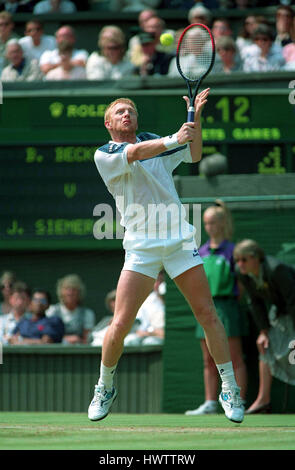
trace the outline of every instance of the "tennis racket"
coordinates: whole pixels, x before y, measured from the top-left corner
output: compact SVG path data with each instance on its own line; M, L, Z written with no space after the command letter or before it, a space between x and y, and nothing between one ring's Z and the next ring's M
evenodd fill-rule
M195 109L194 104L195 99L202 81L210 72L214 64L215 56L215 45L213 36L209 28L202 24L196 23L188 26L182 33L179 39L177 49L176 60L178 71L185 81L187 85L190 103L188 111L187 122L194 122Z

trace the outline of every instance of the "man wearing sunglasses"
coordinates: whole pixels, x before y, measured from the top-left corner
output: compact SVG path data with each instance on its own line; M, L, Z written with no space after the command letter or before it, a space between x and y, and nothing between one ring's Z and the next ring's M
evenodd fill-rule
M40 344L57 343L61 342L64 334L64 325L61 319L55 316L50 317L46 317L45 313L49 306L51 301L49 293L42 289L35 289L33 292L30 309L32 313L31 318L23 318L14 329L12 338L10 340L10 344L24 344L29 345Z

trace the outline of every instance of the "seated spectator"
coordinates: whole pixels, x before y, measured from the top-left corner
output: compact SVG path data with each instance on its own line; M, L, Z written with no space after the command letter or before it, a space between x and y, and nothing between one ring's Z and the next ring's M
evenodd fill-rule
M139 310L132 328L128 335L124 338L124 346L136 346L144 344L163 344L164 337L165 315L165 309L163 297L166 291L166 286L164 280L164 274L162 271L155 282L153 291L148 297ZM96 325L91 334L91 346L102 346L105 335L112 320L115 308L116 290L112 290L106 295L105 304L112 316L105 317Z
M282 70L285 63L284 59L282 55L282 47L273 44L273 35L271 30L266 24L260 24L256 29L253 35L253 39L255 44L252 49L252 53L246 56L243 67L245 72L264 72L278 70Z
M32 13L34 6L36 2L35 0L5 0L7 1L3 1L2 5L0 5L0 10L2 9L12 14L19 13Z
M146 10L146 15L143 20L141 20L141 32L146 32L151 33L155 35L156 49L157 51L166 53L175 54L177 45L175 41L169 46L163 46L160 42L160 36L164 33L168 33L175 37L175 31L166 28L166 25L164 20L155 14L150 13L154 10ZM130 39L128 47L128 56L131 58L138 53L138 51L140 48L140 41L138 33Z
M45 51L50 50L54 50L56 47L56 41L54 36L44 34L44 30L43 25L39 20L32 20L26 23L25 36L20 39L19 42L24 52L25 57L30 60L35 59L39 62L41 56Z
M201 67L202 69L202 64L198 60L197 51L193 52L186 53L185 57L182 58L182 69L194 69L195 73ZM194 44L198 44L200 41L204 43L204 38L203 36L204 32L197 28L193 28L188 31L187 35ZM170 63L168 73L168 77L180 77L177 66L176 57L173 57ZM206 53L209 51L207 45L207 41L204 46L204 50L198 49L200 53L202 51ZM181 34L181 31L175 33L178 35Z
M233 33L229 20L225 18L217 18L213 21L212 28L212 34L214 38L215 41L217 41L219 37L227 36L228 37L233 37Z
M216 44L216 51L220 59L220 60L216 61L215 65L213 67L212 72L219 73L230 73L244 70L243 69L242 63L239 56L237 56L237 47L235 42L232 38L227 36L224 36L217 39Z
M30 309L32 315L21 319L15 328L9 341L10 344L21 345L35 345L53 343L61 343L64 333L64 326L62 320L58 317L46 317L45 312L51 303L50 294L46 291L42 289L35 289L33 293Z
M2 298L2 302L0 304L0 316L9 313L11 310L10 298L12 291L13 285L16 281L16 278L13 272L6 271L2 273L0 280Z
M238 34L236 41L237 46L239 50L241 57L244 57L244 49L253 44L253 33L260 23L266 22L266 19L262 16L258 16L250 15L245 18L244 23L241 29Z
M109 4L109 8L111 11L126 12L138 12L144 10L142 9L151 8L156 8L161 5L161 0L110 0Z
M292 38L294 33L294 25L293 23L295 15L294 11L291 6L285 5L281 5L277 8L276 15L276 32L275 43L280 45L282 47L292 42Z
M9 12L3 11L0 14L0 74L3 69L8 63L5 54L5 49L7 44L9 40L14 39L19 39L19 37L14 31L14 24L12 16Z
M104 80L108 79L117 80L134 73L134 65L129 61L125 55L126 49L126 42L124 33L119 27L111 25L103 27L99 35L98 42L98 46L101 53L97 52L93 52L89 57L86 66L86 70L87 78L91 80Z
M137 313L136 320L139 321L139 325L134 333L130 333L125 337L124 344L126 346L151 345L158 345L163 344L165 332L165 306L163 296L166 291L166 286L164 280L164 275L162 271L155 282L153 291L151 293L144 302Z
M252 1L254 0L234 0L230 3L232 3L232 8L235 8L239 10L247 10L254 7L252 6L255 6L255 2Z
M212 15L209 9L204 6L201 4L197 4L190 9L188 13L188 20L189 24L198 23L204 24L208 26L210 26L212 19Z
M74 29L70 25L65 25L58 29L56 33L56 38L57 48L51 51L46 51L41 55L40 62L40 67L44 75L45 75L51 70L61 65L61 58L59 52L58 46L61 42L66 41L71 43L74 47L71 59L72 66L85 67L88 57L88 52L85 50L80 50L75 48L76 38Z
M29 288L25 283L21 282L16 282L13 286L11 294L9 301L11 306L10 313L0 316L0 342L4 344L9 344L11 338L14 330L17 325L24 316L29 314L28 309L30 304L31 296L31 292Z
M295 70L295 42L292 42L283 47L283 56L285 60L285 65L284 70Z
M134 54L131 60L133 64L137 66L136 69L136 73L141 76L154 75L166 75L168 72L170 63L174 56L172 54L168 54L156 51L156 39L154 34L146 32L139 33L140 48L137 56Z
M46 74L45 79L46 81L55 80L81 80L86 79L86 71L84 67L78 66L73 65L71 60L73 52L73 45L66 41L62 41L58 46L61 63L61 65L51 70Z
M4 82L37 81L43 79L43 75L36 60L30 60L25 58L22 48L17 40L12 40L7 43L6 49L6 57L10 65L6 66L3 70L1 76L1 80Z
M83 306L83 302L86 290L84 284L78 275L72 274L73 275L68 275L58 281L57 286L57 294L59 301L57 304L50 306L46 312L47 317L57 316L61 318L65 327L65 334L63 339L63 343L67 344L88 343L88 335L94 326L95 320L95 315L93 310Z
M66 0L42 0L35 5L33 12L36 15L40 14L57 13L74 13L78 10L77 9L74 3L70 1Z
M203 6L207 8L208 9L215 9L219 8L219 0L205 0L201 3L195 0L163 0L161 6L161 8L170 9L188 10L194 7L198 2L198 6Z

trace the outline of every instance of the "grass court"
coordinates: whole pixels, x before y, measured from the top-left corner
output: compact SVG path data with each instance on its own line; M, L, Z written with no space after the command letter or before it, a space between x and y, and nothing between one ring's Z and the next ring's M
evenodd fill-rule
M92 422L88 420L87 414L76 413L1 412L0 417L0 450L7 450L182 450L295 450L295 415L262 415L246 416L242 424L234 424L227 420L223 414L191 417L178 414L111 414L101 422Z

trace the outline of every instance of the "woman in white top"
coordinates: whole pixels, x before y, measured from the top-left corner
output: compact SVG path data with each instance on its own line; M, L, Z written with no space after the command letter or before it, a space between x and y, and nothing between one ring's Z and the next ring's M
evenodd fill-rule
M104 80L108 79L117 80L127 75L132 75L134 71L134 67L129 60L125 57L126 47L125 35L119 27L111 25L103 28L102 29L99 35L98 41L98 45L100 52L93 52L89 57L86 66L86 74L88 79L93 80Z

